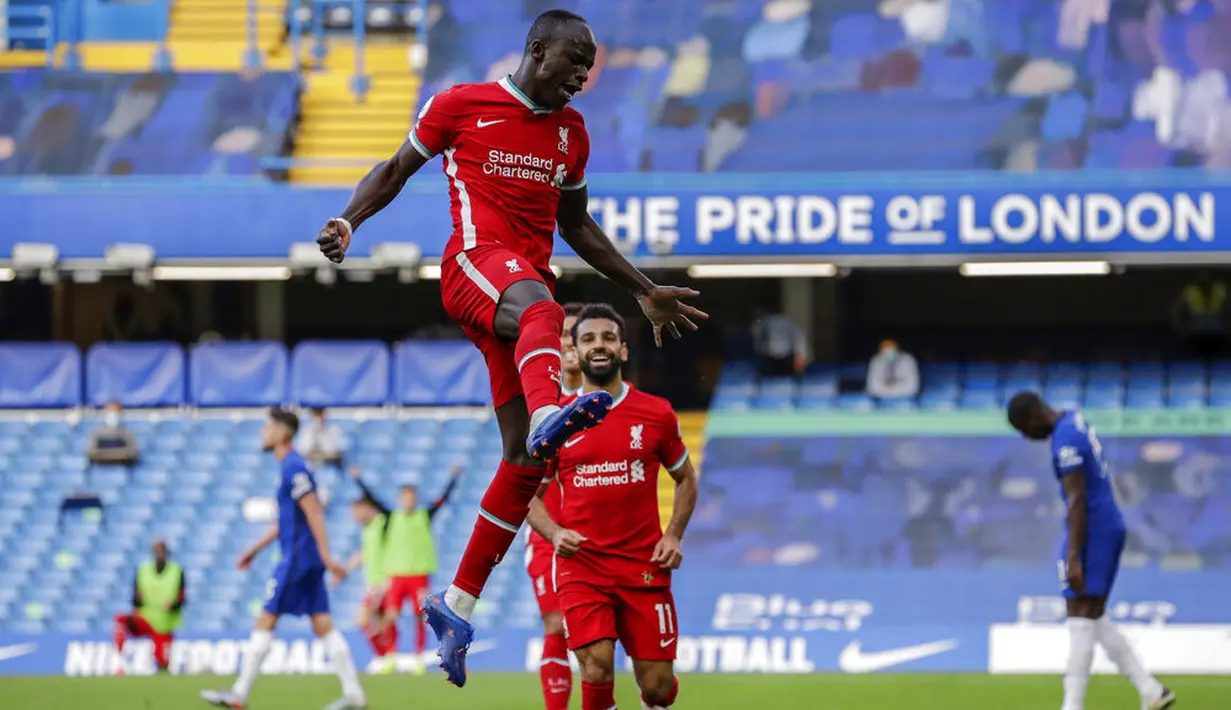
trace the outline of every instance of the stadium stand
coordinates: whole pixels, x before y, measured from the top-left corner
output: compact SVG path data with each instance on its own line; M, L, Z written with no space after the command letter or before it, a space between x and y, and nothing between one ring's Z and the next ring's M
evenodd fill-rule
M0 458L7 473L0 497L0 572L14 582L0 590L0 627L16 633L106 631L151 537L165 537L187 570L195 602L188 616L189 629L205 632L244 627L261 598L263 581L276 561L267 555L250 576L232 570L230 562L266 522L245 517L251 501L268 495L272 460L257 449L262 406L291 402L337 407L332 418L348 437L348 456L379 491L412 481L430 492L444 486L453 462L467 471L459 495L436 519L440 530L466 529L502 452L491 411L479 408L488 398L481 362L468 343L406 342L390 350L378 343L308 342L289 350L277 343L245 342L198 345L186 353L172 344L99 344L82 357L72 345L0 345L0 400L8 408L54 408L47 413L0 417ZM1015 436L964 437L961 448L925 436L764 438L723 436L710 440L703 490L706 505L690 533L690 552L701 564L767 563L766 552L806 539L818 552L814 564L844 567L973 567L1002 564L1047 564L1055 542L1050 535L1018 533L1056 515L1049 475ZM998 406L1005 393L1021 386L1092 402L1222 406L1231 395L1222 385L1231 362L1034 364L945 363L926 367L929 383L920 407ZM1226 444L1214 437L1181 437L1182 454L1162 459L1151 453L1149 438L1120 438L1110 453L1131 495L1125 507L1135 531L1128 554L1138 564L1157 563L1180 549L1196 551L1209 569L1231 564L1221 514L1231 502L1207 469ZM839 393L841 378L859 375L859 367L817 370L801 381L753 379L749 364L728 366L715 403L720 410L874 406L864 397ZM131 408L124 423L138 437L143 458L131 469L88 465L84 451L93 416L65 415L63 409L115 400ZM484 600L482 623L501 628L534 628L538 608L516 565L501 565ZM319 474L329 500L329 527L340 555L356 549L359 534L345 503L353 493L341 470L326 467ZM357 579L339 589L336 605L345 624L363 592ZM61 511L65 498L81 491L99 495L104 511ZM457 564L466 536L440 535L444 569ZM696 449L697 422L685 416Z
M1144 13L1148 3L1113 3L1106 24L1089 17L1061 17L1061 4L1050 0L1005 0L996 2L886 3L877 0L672 2L668 9L656 0L578 0L561 4L587 16L603 47L597 69L575 105L586 117L593 145L589 168L594 172L807 171L1135 168L1202 165L1222 159L1218 148L1179 121L1154 122L1173 108L1195 120L1207 107L1177 98L1186 90L1192 97L1225 83L1226 53L1213 47L1231 45L1231 28L1209 3L1183 3L1175 13ZM441 14L433 26L424 97L455 83L490 80L517 67L522 38L508 27L522 25L547 3L443 1L431 3Z

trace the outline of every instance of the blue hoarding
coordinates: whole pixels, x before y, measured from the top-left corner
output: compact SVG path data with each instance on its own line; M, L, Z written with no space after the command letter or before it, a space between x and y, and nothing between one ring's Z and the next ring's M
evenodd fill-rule
M1231 176L1209 172L1167 171L1150 173L935 174L822 176L808 175L595 175L590 178L591 212L613 237L634 247L634 254L714 258L781 257L866 258L1106 255L1191 255L1231 252L1231 219L1221 214L1231 202ZM292 242L313 240L322 222L344 209L349 189L299 188L256 181L156 181L125 179L0 181L0 208L17 227L0 236L0 257L19 241L56 242L65 258L100 258L107 244L136 242L154 245L158 258L284 258ZM365 256L374 243L415 240L428 258L440 256L452 227L444 178L431 166L413 180L394 204L363 227L353 253ZM560 243L556 252L564 257L571 253Z
M993 627L1000 628L1000 643L1020 656L1024 645L1012 641L1012 635L1046 634L1060 628L1064 607L1051 568L1005 571L828 571L775 566L750 574L747 568L682 569L675 584L680 630L677 666L681 672L773 672L777 673L915 671L958 672L994 670ZM1150 651L1158 667L1181 673L1199 662L1204 672L1231 672L1231 654L1219 649L1231 650L1231 611L1221 591L1231 587L1231 573L1126 570L1109 607L1108 616L1132 629L1150 629L1155 638ZM114 672L118 659L107 634L17 636L0 632L0 675L58 674L103 676ZM172 657L172 672L235 674L248 632L237 629L225 634L182 634ZM479 631L469 667L477 671L515 671L536 669L541 644L534 630ZM268 673L329 673L323 645L311 639L304 622L287 622L265 668ZM1064 662L1064 651L1051 649L1051 639L1025 639L1043 650L1032 658L1008 660L1016 668L1047 670ZM135 642L124 652L127 671L137 674L154 670L148 646ZM364 668L373 658L360 634L348 636L358 664ZM1209 635L1200 658L1187 658L1185 649ZM1209 666L1211 653L1227 668Z

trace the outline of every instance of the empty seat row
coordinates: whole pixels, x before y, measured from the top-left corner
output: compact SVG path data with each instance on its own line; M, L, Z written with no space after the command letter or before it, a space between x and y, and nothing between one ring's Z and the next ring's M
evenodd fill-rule
M391 348L377 341L306 341L289 350L276 342L225 342L198 344L187 351L172 343L105 343L92 346L83 358L75 346L64 343L11 343L0 345L0 408L51 408L106 404L115 400L128 407L215 406L268 406L293 402L307 406L457 406L482 405L491 402L485 362L476 349L464 341L406 341Z

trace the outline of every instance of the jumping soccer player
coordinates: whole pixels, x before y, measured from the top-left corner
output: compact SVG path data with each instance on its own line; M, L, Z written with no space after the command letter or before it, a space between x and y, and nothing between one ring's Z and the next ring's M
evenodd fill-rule
M342 686L343 696L327 706L324 710L362 710L367 704L346 640L332 624L325 581L326 569L339 581L346 576L346 569L332 556L326 532L324 510L318 496L315 478L300 455L291 445L299 426L298 417L290 411L273 408L260 433L263 450L272 451L281 464L280 484L277 492L278 522L238 559L238 568L246 570L261 551L276 539L280 546L281 560L266 587L265 604L254 624L238 679L230 691L201 691L201 698L212 704L241 710L246 707L249 693L270 648L274 628L281 615L310 616L314 632L322 639Z
M170 559L167 546L163 540L156 540L152 547L152 559L141 564L134 579L132 603L133 610L131 614L117 615L115 619L114 641L117 649L121 654L128 639L132 637L149 637L153 643L155 663L160 671L168 671L174 632L180 625L182 608L186 601L185 581L182 567ZM125 672L121 665L120 674Z
M597 51L594 35L582 17L559 9L540 14L529 30L521 63L515 73L496 82L456 86L427 100L407 140L393 157L377 165L358 185L342 215L328 221L317 237L322 252L335 263L343 261L355 229L393 201L406 181L434 156L443 153L452 206L453 233L443 254L441 284L445 309L485 356L491 378L493 402L503 441L503 461L481 503L480 514L451 587L426 602L427 617L438 637L443 668L452 682L461 686L466 680L465 655L474 631L469 619L485 583L516 537L542 476L542 466L556 456L565 441L600 422L613 403L609 394L598 390L561 405L559 336L565 313L554 300L554 277L549 266L555 228L576 253L600 273L635 294L660 343L663 330L679 338L679 328L696 329L692 319L708 316L679 300L699 295L690 289L656 285L629 263L588 213L585 171L590 144L580 113L566 106L587 82Z
M1066 600L1070 644L1062 710L1083 710L1096 642L1102 645L1108 656L1138 690L1144 710L1164 710L1174 704L1177 696L1146 672L1125 636L1105 617L1105 605L1117 575L1127 531L1111 485L1110 472L1094 429L1088 425L1080 411L1055 412L1036 393L1020 392L1008 404L1008 422L1028 439L1040 441L1050 439L1053 465L1067 509L1066 528L1058 566Z
M568 657L562 619L552 577L554 545L527 526L527 544L525 552L525 563L540 610L544 633L542 654L540 662L540 678L546 710L567 710L572 688L572 673ZM561 389L564 396L574 395L581 389L583 377L572 335L572 328L585 305L578 303L568 303L563 306L565 313L564 327L561 334L562 378ZM553 487L548 487L543 497L547 512L554 518L558 516L559 492Z
M625 328L621 317L607 305L593 304L582 310L573 332L584 376L583 392L606 391L613 395L614 407L601 426L571 438L549 469L555 480L543 487L556 486L561 496L559 515L554 521L540 499L532 502L528 523L555 544L555 590L562 608L567 644L581 663L583 710L609 710L614 707L615 639L619 640L631 658L644 709L670 708L678 694L678 680L674 674L678 628L670 585L672 572L682 562L681 539L697 502L697 479L674 412L665 400L637 391L620 377ZM674 508L665 532L660 527L657 474L662 464L676 482Z

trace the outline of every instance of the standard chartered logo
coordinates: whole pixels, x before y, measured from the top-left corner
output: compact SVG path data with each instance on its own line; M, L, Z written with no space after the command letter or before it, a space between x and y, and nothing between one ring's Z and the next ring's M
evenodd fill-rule
M589 488L615 486L646 481L644 463L638 460L622 460L620 461L608 461L595 464L583 464L575 466L575 474L573 478L573 486L577 488Z
M482 168L485 175L524 180L552 184L557 174L561 179L567 168L563 163L557 165L554 158L544 158L528 153L514 153L493 149L488 152L487 159Z

